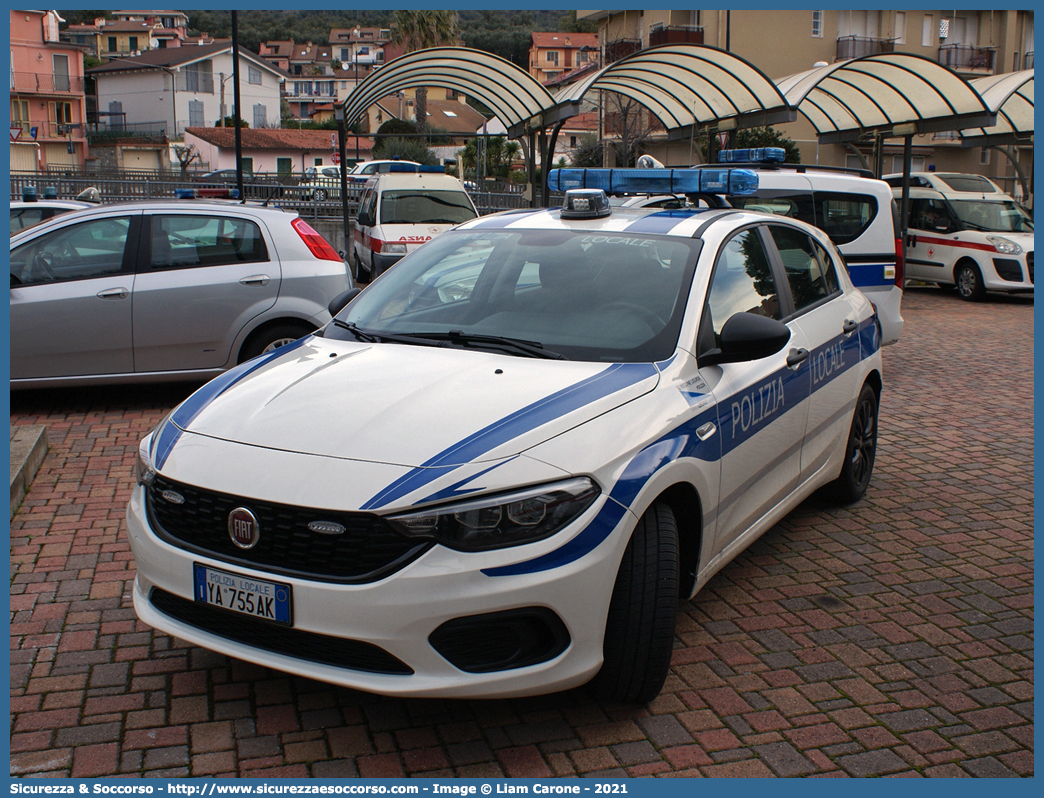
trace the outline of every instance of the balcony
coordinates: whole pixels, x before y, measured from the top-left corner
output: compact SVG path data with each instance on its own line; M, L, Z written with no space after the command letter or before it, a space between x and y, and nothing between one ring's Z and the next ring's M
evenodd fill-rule
M79 95L84 95L84 78L76 76L60 75L41 73L12 72L11 77L11 85L10 90L12 94L23 92L46 94Z
M672 25L652 29L649 34L649 46L653 47L666 44L676 44L681 43L704 44L704 28L697 26Z
M836 54L835 61L839 61L871 55L894 52L894 40L868 37L852 36L846 36L837 38L836 45Z
M641 50L642 46L640 39L617 39L617 40L606 42L605 47L605 64L607 65L619 60Z
M995 70L996 50L988 48L982 48L970 45L962 45L956 44L940 46L938 53L938 62L957 72L973 72L977 74L992 74Z

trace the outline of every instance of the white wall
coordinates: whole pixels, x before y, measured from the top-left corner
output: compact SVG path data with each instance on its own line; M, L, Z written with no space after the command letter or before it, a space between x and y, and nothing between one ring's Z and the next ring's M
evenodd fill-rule
M232 113L234 93L232 59L231 53L222 53L211 58L213 74L213 92L190 92L181 88L175 91L176 100L171 93L171 74L164 71L150 71L97 76L98 111L108 111L110 101L121 101L127 124L137 124L163 120L169 133L174 127L175 104L177 138L190 123L190 101L203 102L203 127L213 127L220 117L222 73L226 78L224 82L226 115ZM254 127L254 105L265 105L267 126L278 127L280 118L280 77L241 56L240 68L241 118ZM261 72L261 84L250 84L248 78L248 66L257 69ZM184 68L174 67L178 86L184 86L185 76Z

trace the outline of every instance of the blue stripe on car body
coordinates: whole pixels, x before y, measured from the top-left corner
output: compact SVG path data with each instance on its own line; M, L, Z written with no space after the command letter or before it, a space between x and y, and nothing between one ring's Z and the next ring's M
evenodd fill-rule
M298 348L312 337L309 335L237 366L223 373L206 384L184 401L170 416L159 433L154 450L155 456L154 466L158 469L162 467L181 434L188 426L209 404L239 381L275 359L284 355Z
M764 427L751 425L745 430L734 431L733 414L722 409L733 396L728 396L682 424L636 454L611 490L605 506L588 526L560 548L536 558L506 566L484 569L483 573L490 577L509 576L534 573L568 564L586 555L607 539L624 515L610 508L618 507L629 508L649 479L664 466L680 458L695 457L710 462L719 460ZM800 398L779 408L775 416L780 416L880 348L880 337L875 318L862 322L858 333L847 338L841 337L840 344L845 355L841 362L814 385L804 367L795 371L785 367L743 392L748 395L755 393L764 397L764 387L782 378L785 391L797 392ZM720 433L704 442L694 432L703 424L716 419ZM810 352L809 367L813 369L815 360L834 351L839 341L835 340ZM848 358L849 353L855 353L855 358ZM763 398L766 403L772 398Z
M850 278L854 286L858 288L887 285L894 285L894 278L885 278L885 269L890 266L894 269L895 263L886 263L874 264L850 263L846 264Z
M371 510L383 507L428 484L453 469L465 464L507 442L582 407L658 374L654 365L639 363L614 364L594 375L535 402L480 430L443 451L401 477L361 506L361 510Z
M698 215L700 211L693 209L669 209L650 214L626 226L623 232L632 233L659 234L667 234L680 224Z

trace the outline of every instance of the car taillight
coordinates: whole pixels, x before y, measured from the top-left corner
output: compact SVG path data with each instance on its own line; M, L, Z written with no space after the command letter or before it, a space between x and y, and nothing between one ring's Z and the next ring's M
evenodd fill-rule
M904 285L905 262L904 249L904 242L902 237L896 237L895 242L895 254L896 258L895 279L895 284L902 289Z
M323 236L302 219L298 217L292 221L291 225L301 238L315 257L319 259L341 262L342 258L326 240Z

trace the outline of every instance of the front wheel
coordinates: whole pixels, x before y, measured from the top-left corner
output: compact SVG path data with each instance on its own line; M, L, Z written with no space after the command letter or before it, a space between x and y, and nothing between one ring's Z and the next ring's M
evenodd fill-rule
M985 297L986 292L980 270L974 263L963 263L957 266L955 274L955 281L959 295L963 299L970 301L980 301Z
M870 385L864 385L857 400L851 428L846 445L844 462L839 477L828 486L828 491L833 499L841 504L851 504L863 497L871 479L876 451L878 408L878 401L876 393Z
M314 190L313 195L313 199L317 201L325 201L328 196L328 192L324 189L319 188Z
M678 535L674 513L666 503L655 503L640 519L624 554L615 583L608 614L603 646L603 666L592 682L593 689L600 697L621 702L646 704L658 695L667 677L674 643L679 585Z

